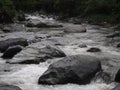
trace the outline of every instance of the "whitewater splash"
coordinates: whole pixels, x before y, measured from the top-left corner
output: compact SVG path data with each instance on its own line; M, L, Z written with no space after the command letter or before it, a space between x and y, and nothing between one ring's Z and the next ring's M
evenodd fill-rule
M55 19L51 18L53 17L48 17L44 15L35 15L37 16L31 15L26 15L26 19L29 20L29 19L38 20L41 22L46 23L55 23L56 22Z
M10 73L12 74L4 75L0 75L0 83L4 84L2 83L12 84L16 85L22 88L22 90L109 90L114 87L114 84L108 84L108 85L104 83L96 83L96 82L86 85L78 85L74 84L58 85L53 85L55 86L49 85L51 86L43 85L39 85L37 84L38 80L38 79L47 68L50 65L47 63L41 63L43 64L35 65L27 65L21 69L16 72Z

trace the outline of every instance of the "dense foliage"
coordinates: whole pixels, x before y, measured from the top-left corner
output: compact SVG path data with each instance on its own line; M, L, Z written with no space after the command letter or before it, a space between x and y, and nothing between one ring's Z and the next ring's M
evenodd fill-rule
M11 15L9 16L14 16L15 10L18 11L22 10L23 11L27 12L42 11L49 13L55 14L63 16L71 17L72 16L78 16L93 20L105 21L109 22L118 23L120 22L120 0L0 0L0 12L6 12Z

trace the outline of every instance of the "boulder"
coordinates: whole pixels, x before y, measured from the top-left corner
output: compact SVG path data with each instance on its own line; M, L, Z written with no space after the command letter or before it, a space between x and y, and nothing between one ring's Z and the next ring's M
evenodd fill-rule
M26 20L25 15L24 13L19 13L19 15L17 15L18 21L25 21Z
M4 33L3 32L1 28L0 29L0 34Z
M115 88L111 89L114 90L120 90L120 84L118 84Z
M110 73L102 71L98 73L97 73L93 80L94 82L98 82L96 81L100 82L107 83L107 84L111 82L112 82L111 76Z
M8 39L6 40L0 41L0 52L2 52L2 53L6 51L8 48L16 45L20 45L24 47L29 45L28 44L28 43L26 39L22 38L10 38L12 39Z
M26 25L27 27L31 27L44 28L55 28L64 27L60 24L52 23L48 22L50 23L46 22L43 22L39 20L34 19L32 20L27 21Z
M117 48L120 48L120 42L118 45L117 43Z
M120 32L116 32L114 33L113 33L109 35L105 36L108 38L120 37Z
M0 90L21 90L18 86L8 85L0 85Z
M67 22L71 23L76 24L82 24L82 20L78 18L72 18Z
M101 52L101 49L94 47L93 47L89 49L88 48L87 52Z
M45 61L41 58L32 58L28 59L24 59L15 61L17 60L13 61L10 60L6 62L8 63L11 64L40 64L38 63Z
M26 26L29 27L45 27L46 25L47 24L40 22L42 21L36 20L30 20L26 22Z
M15 55L21 51L22 49L23 48L19 45L15 46L13 46L8 48L1 57L5 59L10 59L14 57L14 55Z
M66 25L65 28L64 32L69 33L82 33L87 32L87 30L85 26L83 25L77 25L69 24L71 25Z
M87 48L87 45L86 44L82 44L77 47L83 48Z
M6 33L10 32L21 31L25 31L27 29L23 26L25 25L19 24L8 24L4 25L4 27L2 29L2 31Z
M115 81L120 83L120 69L119 69L115 77Z
M36 54L32 54L35 52L33 50L31 54L27 52L31 50L30 49L26 50L28 49L24 50L23 49L20 53L15 56L15 60L13 57L13 59L8 61L8 63L13 64L39 64L40 62L44 62L48 59L52 59L52 58L56 57L60 58L58 57L65 57L66 56L63 51L62 51L55 47L49 46L45 46L47 47L44 47L40 49L36 50L38 51L34 53ZM20 58L18 59L16 61L16 58ZM30 56L28 55L32 55L32 57ZM23 54L26 53L26 55ZM29 58L26 58L27 57Z
M65 57L66 56L64 52L57 48L52 46L47 46L43 48L42 47L39 51L39 54L42 55L44 54L51 57Z
M45 71L45 73L39 78L38 83L41 84L46 84L50 85L61 84L73 83L80 84L86 84L90 83L91 79L95 76L95 74L101 70L101 64L98 58L86 55L79 55L75 56L71 56L63 58L63 59L56 62L50 65L47 71Z

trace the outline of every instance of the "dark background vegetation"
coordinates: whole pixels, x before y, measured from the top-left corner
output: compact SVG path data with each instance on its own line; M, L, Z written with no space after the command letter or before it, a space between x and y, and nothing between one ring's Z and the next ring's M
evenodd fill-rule
M0 15L3 15L1 14L6 13L8 16L13 18L16 15L14 14L21 12L19 11L28 12L36 12L34 11L44 12L48 14L52 14L61 16L66 17L74 17L78 16L82 18L88 19L90 21L96 21L96 20L100 22L118 23L120 22L120 0L0 0Z

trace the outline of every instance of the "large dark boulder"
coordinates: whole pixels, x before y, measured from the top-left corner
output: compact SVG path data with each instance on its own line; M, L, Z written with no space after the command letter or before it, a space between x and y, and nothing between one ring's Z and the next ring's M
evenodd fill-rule
M19 45L24 46L22 47L28 46L28 43L26 39L22 38L10 38L12 39L8 39L6 40L0 41L0 52L5 52L8 48L12 46Z
M8 48L1 57L5 59L10 59L14 57L14 55L15 55L21 51L22 49L23 48L19 45L15 46L13 46Z
M120 90L120 84L118 84L115 88L111 89L114 90Z
M87 52L101 52L101 49L94 47L93 47L89 49L88 48Z
M21 90L19 87L11 85L0 85L0 90Z
M115 77L115 81L120 83L120 69L119 69Z
M41 84L47 84L51 85L60 84L73 83L82 84L86 84L90 83L91 79L95 76L95 74L101 70L101 64L98 58L90 56L82 55L77 55L79 56L75 56L65 57L65 58L50 65L47 71L39 78L38 83Z

